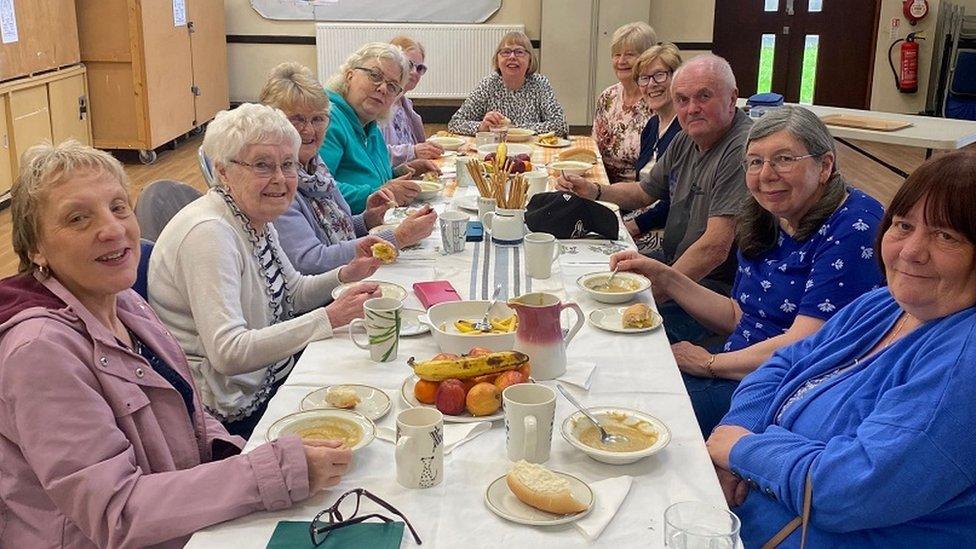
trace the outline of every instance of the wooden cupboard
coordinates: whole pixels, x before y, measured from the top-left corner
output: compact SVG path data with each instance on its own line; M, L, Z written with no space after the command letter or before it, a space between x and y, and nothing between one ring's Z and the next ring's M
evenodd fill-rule
M11 0L18 38L16 42L4 43L0 42L0 81L32 75L40 72L79 63L80 59L74 0Z
M176 19L173 0L76 0L81 56L88 69L94 146L108 149L138 149L143 162L150 163L156 159L154 149L208 122L219 110L229 108L224 3L214 0L185 0L186 21Z
M59 143L70 138L91 145L91 131L87 105L87 86L84 66L77 66L0 84L0 198L8 192L19 169L19 159L28 148L44 141Z

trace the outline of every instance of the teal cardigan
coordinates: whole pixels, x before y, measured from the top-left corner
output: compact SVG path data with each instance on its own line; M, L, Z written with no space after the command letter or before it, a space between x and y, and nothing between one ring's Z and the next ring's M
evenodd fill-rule
M353 109L339 93L329 90L328 94L332 103L331 114L331 122L320 150L320 155L337 182L339 190L348 203L353 214L358 214L364 211L368 196L394 176L386 144L379 127L375 121L363 126Z

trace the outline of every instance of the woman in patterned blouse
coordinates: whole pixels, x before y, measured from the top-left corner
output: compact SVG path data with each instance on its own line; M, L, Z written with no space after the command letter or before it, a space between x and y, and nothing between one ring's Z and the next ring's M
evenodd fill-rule
M413 109L411 100L405 95L414 89L428 68L424 63L425 51L423 45L406 36L396 36L389 43L401 48L409 63L410 71L403 92L391 108L391 117L380 126L388 148L392 165L398 165L416 158L433 159L440 157L445 150L437 144L425 141L425 136L422 117Z
M634 22L622 26L614 32L611 43L611 65L619 82L605 89L598 97L592 131L592 136L600 151L610 183L636 180L635 162L639 154L641 133L652 113L634 77L635 63L641 54L655 43L656 37L653 27L643 22Z
M528 38L523 32L513 32L505 35L500 42L490 64L495 73L483 79L471 93L449 122L448 129L455 133L472 135L480 131L487 131L494 126L507 125L534 130L538 133L554 132L564 138L569 134L563 111L547 78L537 72L538 63Z
M740 380L764 362L777 350L817 331L839 309L882 282L872 247L884 210L875 199L847 185L838 172L833 139L821 121L811 111L798 107L783 107L767 113L750 129L744 166L750 196L737 222L738 270L730 299L698 284L671 267L630 251L611 256L610 267L642 273L663 289L695 319L714 332L729 334L725 343L712 351L687 340L671 346L705 437L728 410L732 394Z

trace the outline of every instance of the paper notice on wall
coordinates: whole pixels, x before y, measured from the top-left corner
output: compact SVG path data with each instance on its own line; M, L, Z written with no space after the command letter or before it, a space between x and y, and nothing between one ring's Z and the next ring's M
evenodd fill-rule
M174 25L177 27L187 25L187 20L185 0L173 0L173 5Z
M19 40L16 17L13 0L0 0L0 38L4 44L17 42Z

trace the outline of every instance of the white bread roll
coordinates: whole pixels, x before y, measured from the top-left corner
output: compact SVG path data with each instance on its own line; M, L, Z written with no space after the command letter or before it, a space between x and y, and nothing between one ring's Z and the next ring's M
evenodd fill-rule
M520 501L541 510L558 514L571 514L585 511L588 507L574 498L570 491L570 485L566 479L555 474L543 466L529 463L524 460L519 460L506 477L508 486Z
M595 152L584 147L573 147L568 149L567 149L557 155L558 160L571 160L580 161L592 164L596 164L597 157Z
M652 316L650 308L645 303L637 303L625 309L622 315L623 328L649 328L652 324Z

